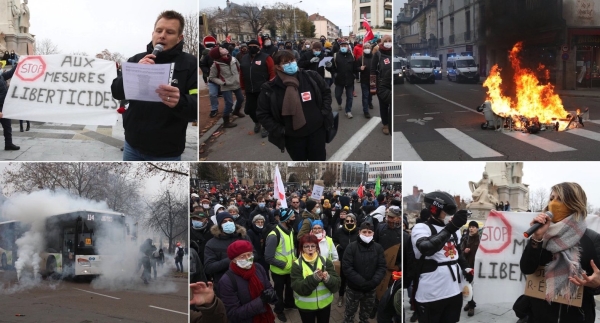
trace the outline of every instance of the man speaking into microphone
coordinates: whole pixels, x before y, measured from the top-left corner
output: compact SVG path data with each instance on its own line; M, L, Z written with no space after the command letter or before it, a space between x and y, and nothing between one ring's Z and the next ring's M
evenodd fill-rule
M129 100L129 107L123 114L123 124L125 131L125 142L123 152L123 161L180 161L185 147L187 123L197 119L198 113L197 93L198 73L198 66L196 57L183 51L184 38L183 29L185 24L184 17L178 12L169 10L161 13L156 20L152 36L152 41L147 46L146 52L140 53L128 59L128 62L143 64L169 64L174 63L174 70L171 84L160 85L156 90L162 102L154 102ZM118 76L113 82L111 87L113 98L120 100L127 99L124 92L122 76Z

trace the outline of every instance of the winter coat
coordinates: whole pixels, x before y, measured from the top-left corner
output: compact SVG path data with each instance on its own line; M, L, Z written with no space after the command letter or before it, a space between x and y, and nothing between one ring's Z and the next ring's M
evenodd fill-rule
M161 102L156 102L129 100L129 107L123 114L123 124L125 131L125 139L129 145L145 154L158 157L176 157L181 155L185 149L186 137L186 131L189 121L198 119L198 61L196 57L183 51L183 40L173 48L159 53L155 60L155 64L175 63L171 85L177 87L180 93L179 101L174 108L170 108ZM126 100L122 76L119 76L112 81L111 91L115 100ZM144 57L152 52L153 48L151 42L147 47L147 51L136 55L128 59L128 62L137 63Z
M230 262L227 253L227 247L232 243L238 240L249 240L249 239L246 233L246 229L240 226L236 225L236 231L231 234L227 234L223 233L218 225L214 225L210 230L214 237L206 243L204 259L205 271L206 275L212 275L215 283L218 283L224 273L228 270Z
M306 234L310 233L311 229L311 222L310 218L311 219L313 220L311 221L320 220L319 216L306 210L302 213L302 224L300 229L298 232L297 237L298 241L303 236Z
M529 297L531 302L530 322L539 323L550 323L557 322L560 313L560 322L595 322L595 310L594 289L588 287L584 287L582 303L582 308L570 307L566 305L553 302L549 304L545 300ZM600 234L587 228L579 243L580 251L581 249L580 260L581 268L590 276L593 272L589 260L593 260L595 264L600 264ZM539 266L543 266L549 263L553 257L551 252L541 247L533 248L531 239L529 239L521 257L520 264L521 271L526 275L533 274Z
M213 64L210 69L209 80L216 84L221 86L221 91L227 91L236 90L240 88L240 72L239 74L240 67L239 62L232 56L229 64L224 62L220 60L215 60Z
M332 60L332 66L326 69L335 74L334 84L341 86L348 86L353 85L354 81L354 74L360 72L359 66L359 62L355 60L350 50L346 53L337 52Z
M248 228L247 234L252 244L255 251L255 260L253 261L257 262L264 259L264 251L262 238L262 234L267 225L261 229L257 228L254 224L251 224L249 230Z
M376 81L377 91L378 98L387 104L391 104L392 90L392 57L386 54L382 51L377 51L379 52L375 53L371 63L371 75L377 75Z
M11 79L13 75L16 70L17 64L13 64L12 70L4 72L0 74L0 112L2 111L5 99L8 92L8 85L7 80Z
M320 282L312 275L305 277L304 278L302 266L297 263L305 262L301 256L298 261L293 262L291 274L291 286L293 291L300 296L308 296L316 290ZM341 283L341 279L335 270L335 268L331 260L320 257L325 261L326 272L330 275L328 282L323 281L323 283L328 290L333 294L339 291ZM322 269L320 268L313 268L313 274L316 269ZM312 267L309 263L308 267Z
M203 263L204 261L205 245L213 236L211 232L211 229L214 225L211 220L208 220L206 226L200 229L196 229L190 226L190 241L196 243L198 247L197 251L200 258ZM193 243L191 247L194 247Z
M324 78L324 73L325 67L323 66L319 67L319 63L322 60L325 56L324 50L323 52L322 50L319 56L314 56L314 54L312 50L305 52L300 58L298 62L298 67L302 68L306 70L311 70L319 73L320 76ZM319 62L318 62L310 63L311 59L315 57L319 57Z
M395 264L399 269L402 268L401 257L402 252L403 232L401 227L390 229L386 223L380 223L377 229L378 233L376 241L378 243L381 245L384 251L391 247L399 244L398 252Z
M249 286L249 282L234 273L235 285L230 279L229 274L224 275L219 282L220 297L225 305L229 322L244 323L252 323L253 316L266 312L264 304L260 297L252 299L250 295ZM256 271L256 275L262 283L265 290L273 288L264 269L260 265L254 264Z
M359 64L359 66L365 66L365 70L361 70L360 77L360 83L363 84L370 84L371 68L373 54L369 53L371 54L365 54L360 58L358 58Z
M194 306L192 311L190 311L190 323L228 323L225 307L223 303L219 298L215 296L214 300L210 305L200 306Z
M478 233L472 236L468 234L467 238L465 248L470 248L470 249L469 253L465 253L463 249L463 253L469 265L469 268L474 268L475 262L475 258L478 247L480 243L480 237Z
M373 292L383 279L385 275L387 267L383 248L378 243L371 241L368 245L359 238L356 242L352 242L345 251L342 262L342 269L347 281L347 286L353 290L363 292Z
M300 93L310 91L312 95L312 103L318 107L320 111L307 111L308 109L303 109L307 122L304 126L290 134L286 133L286 126L291 124L292 116L282 116L282 109L284 97L287 88L278 76L271 81L263 84L261 90L258 101L258 105L256 116L261 124L269 133L268 140L275 145L282 151L285 151L285 145L286 137L295 136L300 133L304 133L313 130L305 135L309 135L317 130L322 126L326 129L333 127L333 116L331 106L331 89L326 84L323 78L319 77L317 73L300 69L297 74L300 85L298 92ZM319 125L314 119L315 113L321 114L317 116L323 121Z
M356 241L359 235L359 231L357 227L351 231L348 231L344 225L335 231L333 235L333 242L337 249L340 260L341 258L342 260L346 249L352 242Z

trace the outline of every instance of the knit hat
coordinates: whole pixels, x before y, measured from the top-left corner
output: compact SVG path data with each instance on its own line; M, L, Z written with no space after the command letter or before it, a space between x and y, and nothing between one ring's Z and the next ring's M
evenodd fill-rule
M320 228L324 228L324 225L322 221L320 220L317 220L313 221L311 225L311 229L316 225L318 225L322 227Z
M248 40L247 45L256 45L260 46L260 42L259 44L258 40L253 39L249 41Z
M233 220L233 218L231 214L227 212L221 212L216 215L217 222L218 226L219 224L220 226L224 219L229 218Z
M209 52L209 57L210 57L215 60L220 58L221 56L219 49L219 47L213 47Z
M253 251L253 247L251 243L249 241L245 240L237 240L228 246L227 250L227 254L229 259L232 260L244 253L251 252Z
M310 199L305 202L306 206L306 210L310 212L311 211L314 209L317 203L315 200Z
M328 41L326 41L324 46L326 47L324 48L332 48L332 43Z
M363 222L360 226L359 231L364 229L368 229L372 231L374 231L374 227L373 224L367 221Z
M280 212L280 222L284 222L290 219L294 214L294 213L293 209L285 209L283 208L279 210Z
M474 227L479 228L479 226L477 222L475 221L470 221L469 223L469 227Z
M190 214L190 218L206 218L207 216L207 214L203 212L199 211L196 211Z
M261 215L259 214L257 215L253 218L252 223L254 223L259 220L265 221L265 218Z
M242 43L240 46L240 48L245 47L247 47L247 44L246 43Z
M355 222L356 220L356 216L354 214L350 213L348 213L346 217L347 218L352 218Z

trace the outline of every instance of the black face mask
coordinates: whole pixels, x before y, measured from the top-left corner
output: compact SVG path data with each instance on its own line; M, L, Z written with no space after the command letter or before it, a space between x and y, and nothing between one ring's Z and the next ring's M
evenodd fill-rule
M293 46L287 46L284 48L289 49L293 48L291 47Z
M248 48L249 53L253 54L253 55L259 52L260 49L257 47L252 46L254 47L249 47L249 50Z

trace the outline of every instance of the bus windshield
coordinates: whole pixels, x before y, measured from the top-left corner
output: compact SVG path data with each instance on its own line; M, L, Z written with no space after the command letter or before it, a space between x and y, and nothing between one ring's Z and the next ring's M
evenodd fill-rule
M456 63L457 68L473 67L477 66L475 64L475 61L472 59L468 60L457 60Z
M432 67L432 63L431 60L421 60L417 59L415 60L411 60L411 67L414 68L421 68Z

